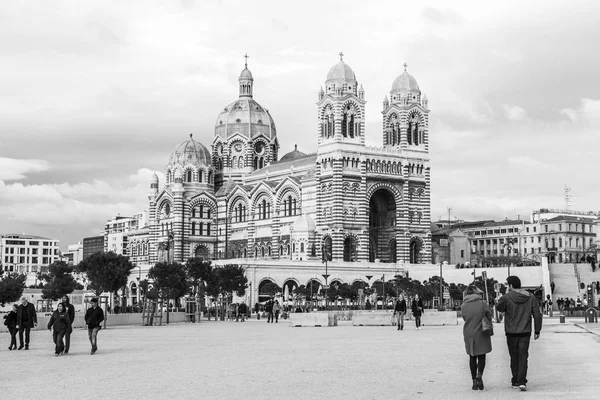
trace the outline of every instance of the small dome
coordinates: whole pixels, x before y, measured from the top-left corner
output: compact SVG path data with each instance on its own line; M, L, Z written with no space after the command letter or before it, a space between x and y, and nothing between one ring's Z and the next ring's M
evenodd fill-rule
M189 164L196 166L211 166L212 164L210 151L203 145L193 139L190 133L190 139L177 146L171 153L168 164L171 166L178 165L183 166Z
M155 173L157 172L153 172L153 174L151 178L151 183L155 183L157 184L159 183L159 179L157 174Z
M239 80L253 80L253 78L252 74L248 68L247 67L240 73Z
M314 232L316 229L316 225L312 217L308 214L304 214L294 221L292 226L292 230L294 233L307 232Z
M291 161L302 158L306 157L306 154L301 152L297 150L297 145L295 145L295 149L293 151L289 152L282 157L280 158L279 162L284 162Z
M339 62L330 69L327 75L327 81L332 80L347 80L356 81L356 77L353 71L349 65L347 65L344 61L340 60Z
M404 72L395 79L392 85L391 92L404 91L415 91L420 92L420 90L416 79L405 70Z

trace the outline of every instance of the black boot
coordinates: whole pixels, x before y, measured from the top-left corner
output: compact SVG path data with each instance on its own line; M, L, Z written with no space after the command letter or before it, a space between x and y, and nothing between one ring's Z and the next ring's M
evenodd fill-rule
M472 390L478 390L478 381L477 379L473 379L473 383Z
M478 388L480 390L484 390L484 384L482 379L482 375L480 374L478 374L476 379Z

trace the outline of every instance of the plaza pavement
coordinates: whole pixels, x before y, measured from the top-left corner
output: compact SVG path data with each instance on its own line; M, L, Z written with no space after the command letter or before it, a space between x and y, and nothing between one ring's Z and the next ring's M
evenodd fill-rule
M9 335L0 333L0 399L332 399L493 399L510 398L537 399L600 399L600 330L597 324L579 324L583 319L568 319L566 324L559 324L557 319L545 319L541 339L531 343L529 368L529 391L524 393L511 389L508 354L501 326L495 325L496 333L493 339L493 351L488 357L484 379L485 391L473 391L462 336L462 325L425 327L419 332L409 320L403 332L391 327L357 327L347 326L312 328L293 328L283 319L277 324L267 324L264 319L245 322L208 322L149 327L134 326L110 328L99 332L99 352L91 357L85 330L74 330L70 355L54 358L50 331L32 331L31 350L7 351Z

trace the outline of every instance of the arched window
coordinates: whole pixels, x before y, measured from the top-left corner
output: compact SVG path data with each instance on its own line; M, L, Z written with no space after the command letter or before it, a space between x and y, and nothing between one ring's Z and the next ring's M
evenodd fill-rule
M238 160L238 169L243 169L244 165L243 158L241 155Z
M200 222L198 225L198 231L199 229L198 235L201 236L203 235L203 222Z
M268 257L271 257L272 255L272 251L271 246L268 246L267 250L268 254Z
M261 246L261 257L263 257L264 259L265 255L265 247L263 246Z
M198 182L202 183L201 182L203 181L203 172L202 170L198 170Z
M192 172L191 170L187 170L187 174L185 175L187 175L186 180L188 182L192 182Z
M237 157L233 157L232 162L232 166L233 168L237 168Z
M206 235L209 236L211 236L211 223L207 223Z
M279 254L280 256L284 254L284 249L283 245L280 245L279 248Z
M259 169L262 169L264 166L264 159L265 158L261 157L259 159Z
M207 183L211 184L212 182L213 184L213 180L212 171L208 173L208 176ZM222 165L221 168L222 170Z
M304 242L301 242L300 245L300 252L303 253L304 251Z
M332 108L329 104L325 109L324 111L323 134L324 137L327 138L334 136L334 117Z
M196 235L196 224L197 223L193 222L191 224L191 234L192 236Z

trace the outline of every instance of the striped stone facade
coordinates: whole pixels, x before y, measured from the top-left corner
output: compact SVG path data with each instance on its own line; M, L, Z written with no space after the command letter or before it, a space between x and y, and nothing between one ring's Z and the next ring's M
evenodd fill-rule
M317 110L316 153L306 154L296 149L278 158L279 146L274 122L269 113L252 99L253 81L247 67L240 78L240 100L229 105L218 117L211 151L191 138L177 147L170 156L164 188L159 192L157 177L149 194L149 234L150 263L167 260L184 262L191 257L202 257L217 260L231 259L252 261L252 265L268 260L270 270L275 260L299 261L298 266L319 265L324 258L339 266L355 263L369 269L370 263L384 263L396 270L406 263L421 264L431 259L430 214L429 113L426 96L422 96L415 80L406 71L394 81L389 100L385 99L383 111L382 147L365 146L365 93L349 66L341 60L329 72L325 85L318 93Z

